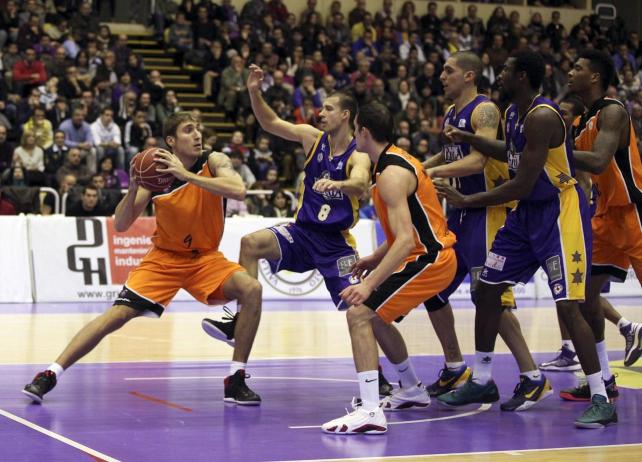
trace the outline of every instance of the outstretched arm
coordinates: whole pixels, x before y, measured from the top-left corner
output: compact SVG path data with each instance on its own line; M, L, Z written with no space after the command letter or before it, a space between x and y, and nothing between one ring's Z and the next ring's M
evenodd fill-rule
M573 154L576 168L595 174L599 174L603 172L613 158L615 153L620 145L620 142L630 129L629 118L628 114L622 106L613 104L606 107L600 111L599 123L599 130L597 136L592 145L592 151L574 151Z
M519 167L514 178L498 187L486 192L465 196L449 186L440 184L434 184L440 194L445 197L452 206L460 208L483 207L498 205L514 200L519 200L529 195L546 161L552 137L564 129L558 116L548 109L540 108L532 112L527 118L524 125L524 131L527 141L521 156Z
M261 94L260 85L263 78L263 71L259 66L252 64L249 68L249 74L247 82L247 86L254 114L262 128L267 132L288 140L298 142L303 146L306 153L311 149L320 133L319 129L307 124L293 124L278 117L276 114L265 101Z

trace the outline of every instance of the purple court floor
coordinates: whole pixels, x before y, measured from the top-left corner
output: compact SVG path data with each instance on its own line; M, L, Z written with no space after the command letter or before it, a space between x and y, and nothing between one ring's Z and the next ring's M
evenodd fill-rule
M126 461L274 461L503 451L642 443L642 390L620 388L621 397L618 401L619 424L602 430L577 430L571 424L587 405L560 401L556 394L533 409L522 413L503 413L495 403L489 410L477 406L464 410L447 410L434 403L428 410L389 415L389 433L381 436L335 436L321 434L319 424L342 414L357 390L353 365L350 359L252 361L248 372L253 376L247 382L264 398L261 407L240 407L222 402L222 377L227 374L228 362L199 362L80 364L69 370L41 406L32 404L20 391L40 367L32 365L0 365L0 461L44 460L49 461L119 460ZM497 355L495 374L503 400L509 398L517 379L515 363L509 355ZM426 382L433 379L441 366L441 358L430 356L414 357L418 373ZM573 374L552 372L549 376L556 391L574 383ZM612 360L621 359L621 352L611 352ZM550 354L535 357L538 362L550 358ZM642 366L632 369L642 375Z

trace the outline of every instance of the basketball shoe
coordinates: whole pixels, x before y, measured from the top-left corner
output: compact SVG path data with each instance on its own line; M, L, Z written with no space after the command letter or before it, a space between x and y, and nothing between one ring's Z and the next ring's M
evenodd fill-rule
M539 365L539 370L552 371L576 371L581 370L581 365L578 360L575 352L563 345L558 354L554 359L544 362Z
M236 322L238 318L238 313L234 313L226 306L223 307L224 315L222 321L218 321L207 318L203 319L201 324L203 329L209 336L222 341L233 347L235 343L234 338L234 333Z
M394 390L391 395L386 397L380 401L380 408L385 412L391 412L407 410L423 410L428 408L431 403L430 395L424 386L420 383L414 386L406 388L401 387L401 382L399 382L400 387Z
M472 372L470 368L465 365L456 370L451 370L444 364L444 368L440 370L438 380L426 387L426 389L431 397L435 397L443 394L463 386L471 375Z
M625 352L624 365L628 367L632 366L640 357L642 354L642 324L638 323L633 323L622 329L621 331L625 338L626 343L625 346Z
M543 376L538 380L532 380L525 376L520 376L520 381L515 387L513 397L500 405L501 411L524 411L529 409L553 394L552 388L547 378Z
M245 374L245 370L239 369L233 375L229 376L224 379L224 401L241 405L246 405L251 406L256 405L260 405L261 401L260 396L250 389L245 383L245 379L251 377Z
M325 423L321 427L323 432L328 433L341 435L356 434L382 434L387 432L387 423L385 415L380 407L370 411L365 410L359 400L353 398L352 405L353 411L344 416L338 418Z
M583 375L578 375L578 383L577 387L565 389L560 392L560 396L563 400L570 401L591 401L591 394L589 386L585 376ZM619 398L619 391L615 379L617 375L613 374L610 379L604 381L605 386L608 398L612 400Z
M485 384L479 384L473 381L471 376L465 384L457 389L441 395L437 397L438 402L445 405L454 407L477 403L492 403L499 400L499 393L495 382L492 380Z
M53 389L57 382L56 374L53 371L47 370L37 374L30 384L26 385L22 391L26 395L30 397L33 401L40 404L43 400L44 395Z
M382 396L387 396L391 395L393 391L393 387L388 381L385 377L382 372L382 368L379 364L378 368L379 380L379 395Z
M594 395L591 400L591 405L583 414L583 415L574 422L576 427L580 428L591 429L602 428L617 423L618 419L615 406L608 402L607 398L601 395Z

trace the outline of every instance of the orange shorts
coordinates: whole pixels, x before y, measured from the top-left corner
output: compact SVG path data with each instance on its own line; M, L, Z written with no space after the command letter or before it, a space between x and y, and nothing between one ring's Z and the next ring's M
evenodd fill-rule
M445 290L454 278L457 267L457 262L455 252L452 247L438 252L436 256L425 255L412 262L405 264L402 269L394 273L377 288L363 304L375 311L380 318L389 324L399 317L407 315L415 307Z
M227 301L223 293L223 285L235 272L246 271L243 267L226 259L220 251L212 251L194 256L186 253L182 254L153 247L145 256L139 266L130 272L124 288L114 303L129 306L142 311L150 311L160 316L167 305L182 287L197 300L205 304L218 304Z
M622 282L626 279L628 268L632 266L638 278L642 282L642 205L629 204L629 205L608 208L606 213L593 217L592 222L593 240L592 275L608 274L613 281Z

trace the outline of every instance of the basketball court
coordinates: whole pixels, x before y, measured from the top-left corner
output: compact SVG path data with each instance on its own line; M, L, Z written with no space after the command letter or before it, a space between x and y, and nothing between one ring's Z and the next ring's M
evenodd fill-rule
M320 424L341 414L358 391L344 314L335 312L328 301L265 302L263 317L248 369L250 387L262 395L261 407L242 407L223 403L223 378L227 374L232 348L208 337L199 326L205 313L220 319L221 311L192 302L174 302L161 320L139 318L112 335L79 364L69 369L41 406L32 404L20 391L35 373L48 365L80 327L104 309L107 303L29 304L4 304L0 316L0 334L5 341L0 356L0 430L4 443L0 448L0 460L109 461L241 460L248 461L330 460L559 461L579 460L604 461L625 456L637 461L642 454L642 362L629 369L622 366L624 340L608 322L607 334L613 371L619 375L618 425L599 430L577 430L572 423L587 404L563 402L556 393L575 382L573 373L548 373L556 394L533 409L520 413L502 413L497 404L450 410L434 402L428 410L388 414L390 426L387 435L334 436L321 433ZM400 326L419 375L426 383L435 379L443 361L425 310L416 309ZM560 345L554 310L540 299L536 306L523 300L517 313L537 362L551 357ZM494 373L503 401L509 398L517 381L517 367L500 340ZM455 306L456 325L464 353L472 354L474 311L469 303L460 303ZM642 298L614 299L614 305L629 319L639 320ZM381 361L390 382L396 379L385 358Z

